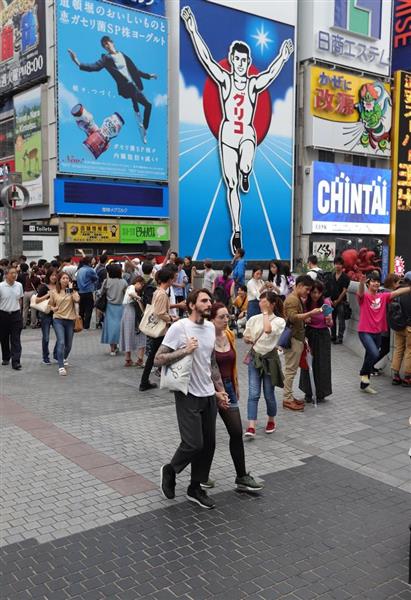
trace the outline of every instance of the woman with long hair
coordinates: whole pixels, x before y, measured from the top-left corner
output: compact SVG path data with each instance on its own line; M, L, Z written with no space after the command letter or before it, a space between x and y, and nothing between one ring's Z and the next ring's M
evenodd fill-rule
M110 355L115 356L118 352L118 345L120 337L120 326L124 307L123 302L125 291L127 287L127 283L122 277L122 269L120 264L116 263L110 263L107 267L107 278L103 283L100 293L105 293L107 298L107 302L101 338L101 343L105 343L110 344Z
M42 362L46 365L51 365L49 354L49 348L50 330L51 326L55 331L53 317L53 312L45 313L38 311L41 325L42 335ZM57 275L57 269L52 267L47 270L44 280L44 283L40 284L35 301L37 304L49 299L52 291L56 289ZM57 340L53 352L53 358L57 361Z
M58 362L59 374L63 376L67 375L68 357L71 351L74 331L74 323L77 315L76 306L80 300L78 292L73 289L73 285L68 274L61 270L57 276L55 290L51 290L49 300L49 304L50 308L53 313L54 327L57 339L56 346L56 354Z
M222 275L217 276L213 283L212 292L216 302L221 302L226 306L230 306L234 300L234 294L235 284L234 280L231 276L233 270L231 265L226 265L223 267L223 271Z
M144 313L144 307L141 297L141 293L144 286L144 278L141 276L137 276L134 284L129 286L126 291L124 296L123 303L124 307L120 327L120 351L125 351L125 367L137 366L143 369L144 363L144 352L146 344L146 337L138 328ZM137 361L133 364L132 353L137 350Z
M283 301L288 294L289 290L287 280L285 276L282 271L282 265L281 261L274 260L269 263L268 282L272 284L271 290L281 296Z
M328 396L332 394L331 346L331 336L330 329L333 323L332 318L332 312L327 316L322 312L312 315L306 323L305 333L313 360L312 365L315 388L316 399L321 402ZM319 280L315 280L305 304L305 308L307 312L326 305L332 308L332 304L330 299L324 297L324 285ZM301 368L299 388L305 393L305 402L312 402L314 390L312 388L308 369Z
M260 314L260 307L259 302L260 298L260 294L266 290L268 286L262 279L263 273L262 267L257 266L252 271L252 278L248 281L247 286L247 298L248 302L247 313L247 320L253 316Z
M254 438L256 434L256 427L258 407L262 384L267 410L267 420L265 431L268 435L276 430L275 418L277 413L277 405L275 395L275 387L283 387L283 374L276 346L285 326L283 303L280 296L270 291L261 293L259 304L261 313L248 319L244 335L245 342L252 345L250 352L250 359L248 365L249 394L248 399L248 427L244 437Z
M241 418L238 401L239 397L239 388L237 372L237 356L234 333L228 329L229 313L224 303L216 302L211 307L210 320L214 324L216 336L215 343L215 353L217 364L219 368L224 386L229 398L229 407L225 410L219 409L219 413L224 423L230 438L229 444L230 452L236 472L235 484L239 490L250 491L260 491L264 486L257 482L246 470ZM210 481L202 484L203 487L213 487L214 483Z

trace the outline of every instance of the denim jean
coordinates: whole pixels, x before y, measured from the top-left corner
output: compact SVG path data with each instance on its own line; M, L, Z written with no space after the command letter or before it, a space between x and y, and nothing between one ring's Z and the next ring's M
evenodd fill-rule
M48 314L39 312L41 325L42 335L42 353L44 361L49 361L49 348L50 330L50 326L55 330L53 318L52 314ZM57 338L56 341L53 352L53 358L57 360Z
M259 371L255 367L252 361L248 365L249 394L248 399L248 420L257 420L258 404L261 393L261 383L263 383L263 390L267 408L267 415L270 417L275 417L277 413L277 405L273 386L270 375L265 374L261 376Z
M74 321L71 319L66 319L54 318L54 327L57 339L56 346L57 357L59 368L64 368L64 359L67 359L70 353L72 345L74 330Z
M363 364L360 373L361 376L366 375L370 375L375 364L379 359L380 350L381 342L381 333L371 333L359 332L359 338L366 351Z
M238 400L234 385L232 381L228 379L223 379L223 382L224 388L229 398L230 407L235 408L233 407L238 407Z

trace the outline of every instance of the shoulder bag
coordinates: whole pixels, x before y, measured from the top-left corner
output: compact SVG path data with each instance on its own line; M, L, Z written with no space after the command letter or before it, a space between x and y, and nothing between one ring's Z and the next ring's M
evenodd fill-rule
M49 314L50 312L49 300L48 298L36 304L36 300L38 296L37 292L31 296L30 303L30 308L34 309L40 312L45 314Z
M166 332L167 327L167 323L163 320L158 317L154 312L153 305L149 303L145 308L143 316L139 325L139 330L146 335L153 338L158 338L164 336Z
M186 395L188 394L188 387L192 371L193 355L191 352L190 354L184 357L172 364L162 367L161 371L160 388L162 389L166 388L170 391L178 391ZM188 338L184 325L183 326L186 336Z
M83 321L81 316L80 315L76 315L76 317L74 321L74 332L77 333L82 331L83 329Z
M251 363L252 359L252 352L255 346L258 341L262 336L264 332L264 328L263 330L259 335L245 355L243 359L243 364L249 365Z
M95 308L99 310L104 313L106 311L107 307L107 289L106 285L104 281L95 301Z
M277 346L283 348L283 349L287 349L291 348L291 342L293 329L291 323L287 320L285 328L281 334L277 344Z

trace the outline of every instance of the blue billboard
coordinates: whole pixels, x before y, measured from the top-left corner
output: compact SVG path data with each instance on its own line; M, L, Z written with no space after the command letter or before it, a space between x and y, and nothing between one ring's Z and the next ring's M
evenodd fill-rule
M348 233L388 235L390 230L391 171L387 169L380 169L340 164L320 162L314 162L313 191L313 212L312 231L320 233Z
M205 258L230 260L238 247L245 247L247 259L291 259L291 247L294 139L294 27L283 23L211 3L194 0L180 0L180 120L179 181L179 226L180 254L190 254L196 260Z
M143 11L160 15L165 15L165 0L112 0L116 3L124 6L138 9Z
M85 2L66 0L56 4L57 41L58 129L58 171L61 173L140 180L166 181L168 176L167 161L167 107L168 103L167 80L167 19L100 0Z

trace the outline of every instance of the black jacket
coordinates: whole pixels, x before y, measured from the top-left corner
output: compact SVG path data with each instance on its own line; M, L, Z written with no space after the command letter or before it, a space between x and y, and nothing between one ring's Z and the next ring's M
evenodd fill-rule
M407 322L407 326L411 326L411 293L403 295L402 294L399 299L402 310L403 313L406 318Z
M81 71L94 72L106 69L115 80L116 81L119 95L128 98L129 96L129 85L130 83L122 73L118 69L115 64L113 57L109 54L101 54L101 59L94 63L88 64L80 63L79 67ZM150 74L140 71L129 57L123 53L128 71L138 90L141 91L144 89L142 79L150 79Z

